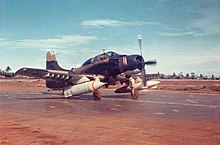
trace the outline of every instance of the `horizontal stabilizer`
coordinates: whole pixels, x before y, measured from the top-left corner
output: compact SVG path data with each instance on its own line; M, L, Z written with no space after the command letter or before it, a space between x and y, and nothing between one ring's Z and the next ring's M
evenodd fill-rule
M7 77L14 77L15 75L15 73L13 72L7 72L3 70L0 70L0 75Z

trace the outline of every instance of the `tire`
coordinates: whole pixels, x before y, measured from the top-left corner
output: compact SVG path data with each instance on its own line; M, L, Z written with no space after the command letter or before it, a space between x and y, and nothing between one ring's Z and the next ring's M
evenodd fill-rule
M131 98L134 99L138 99L139 96L138 91L137 89L131 89Z
M96 102L97 101L101 100L101 96L102 96L100 91L94 91L93 94L93 98Z

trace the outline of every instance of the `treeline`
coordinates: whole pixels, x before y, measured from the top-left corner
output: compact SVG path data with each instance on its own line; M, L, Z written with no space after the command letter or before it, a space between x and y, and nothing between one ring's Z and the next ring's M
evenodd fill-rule
M172 74L166 74L168 75L164 74L160 74L159 77L161 79L194 79L209 80L220 80L220 76L216 76L212 74L212 75L197 74L193 72L192 73L188 73L184 74L181 72L177 74L175 72Z

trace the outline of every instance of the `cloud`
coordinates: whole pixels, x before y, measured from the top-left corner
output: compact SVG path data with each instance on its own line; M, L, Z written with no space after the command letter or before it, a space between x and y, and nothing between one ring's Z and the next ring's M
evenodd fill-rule
M158 32L155 33L158 35L163 36L167 36L171 37L174 36L195 36L193 37L202 36L219 35L220 35L220 18L218 21L216 18L210 17L206 19L198 19L194 21L186 26L184 26L181 28L177 28L173 29L173 26L166 26L171 28L167 29L163 29L162 31Z
M191 27L194 28L198 29L202 31L204 35L217 35L215 34L219 35L220 33L220 11L211 10L210 12L204 13L202 17L195 20L191 23Z
M198 37L203 36L220 35L220 10L217 8L213 6L208 7L204 7L203 5L199 6L195 6L189 7L187 11L186 12L189 16L193 16L194 18L190 20L180 27L175 25L163 25L162 30L156 34L163 36L170 36L168 37L177 36L200 36ZM192 8L194 12L192 14ZM183 13L182 11L179 12Z
M136 26L149 25L153 25L158 26L156 25L161 25L161 23L159 22L155 22L139 21L124 21L120 20L108 19L97 19L95 20L90 20L82 21L81 24L82 26L95 27L99 28L108 27L113 27L128 26Z
M175 37L178 36L176 37L187 36L202 36L207 34L205 33L204 32L204 31L195 27L192 27L192 25L190 25L179 27L176 26L176 27L172 25L173 26L169 25L162 25L164 26L159 28L163 29L155 33L158 35L161 36Z
M0 40L2 48L13 48L11 49L18 48L29 48L48 49L61 48L65 48L70 45L85 44L90 42L94 40L97 40L98 38L94 36L90 36L72 35L67 35L69 36L64 36L55 38L41 39L30 39L14 40L10 40L2 38L0 38Z
M196 31L181 31L177 32L158 32L157 34L161 36L183 36L192 35L196 35Z
M168 2L169 2L173 0L158 0L157 2L159 3Z

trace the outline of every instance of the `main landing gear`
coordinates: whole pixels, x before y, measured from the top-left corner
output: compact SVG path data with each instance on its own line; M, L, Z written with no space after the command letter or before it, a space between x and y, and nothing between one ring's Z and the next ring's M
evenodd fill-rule
M138 99L139 96L138 91L137 89L132 88L131 91L131 98L134 99Z
M135 89L135 81L133 77L130 77L129 80L129 86L131 93L131 98L133 99L137 99L139 96L138 91L139 90Z
M93 99L96 101L102 100L101 99L102 96L100 91L96 90L93 92Z

